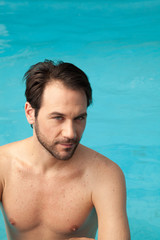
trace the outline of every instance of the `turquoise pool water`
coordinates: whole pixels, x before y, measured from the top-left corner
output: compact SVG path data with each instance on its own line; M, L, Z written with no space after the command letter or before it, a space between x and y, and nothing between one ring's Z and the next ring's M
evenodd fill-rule
M94 98L94 103L89 110L88 124L82 142L86 145L100 152L119 164L123 170L126 177L127 191L127 208L132 240L160 240L160 234L160 105L160 0L135 0L131 1L117 0L100 1L89 0L77 2L72 0L67 1L42 0L8 1L0 0L0 131L0 145L25 138L33 134L24 116L24 86L22 80L23 75L30 65L45 59L62 60L72 62L84 70L88 75L93 88ZM0 217L0 240L6 240L5 229L1 214Z

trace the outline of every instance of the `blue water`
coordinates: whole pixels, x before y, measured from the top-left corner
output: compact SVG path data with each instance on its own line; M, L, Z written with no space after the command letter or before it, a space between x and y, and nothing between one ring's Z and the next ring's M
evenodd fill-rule
M129 0L83 1L77 2L72 0L66 1L41 0L11 1L0 0L0 131L0 145L25 138L31 135L32 131L24 116L24 85L21 78L30 65L45 59L62 60L72 62L84 70L89 77L94 92L94 103L89 110L88 124L83 138L82 143L104 154L120 165L126 177L127 191L127 208L132 240L160 240L160 132L160 30L160 0ZM0 240L6 240L5 229L1 214L0 217Z

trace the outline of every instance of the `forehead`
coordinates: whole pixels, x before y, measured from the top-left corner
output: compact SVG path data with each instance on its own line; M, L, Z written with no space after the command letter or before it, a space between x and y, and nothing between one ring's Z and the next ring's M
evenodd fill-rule
M59 108L61 108L65 109L70 108L74 109L75 108L79 108L86 109L87 107L87 100L85 92L82 90L74 90L67 87L62 83L58 81L54 81L47 84L44 90L42 98L41 107L42 108L44 107L53 110L59 110Z

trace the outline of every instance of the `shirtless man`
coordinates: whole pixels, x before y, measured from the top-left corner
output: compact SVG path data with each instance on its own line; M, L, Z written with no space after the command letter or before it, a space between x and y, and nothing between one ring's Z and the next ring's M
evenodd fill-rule
M126 195L124 175L119 167L109 159L98 153L80 144L79 143L86 125L87 109L92 100L92 91L87 77L84 72L72 64L61 62L57 64L51 61L46 60L32 66L25 75L26 85L26 95L27 101L25 105L25 111L28 122L33 128L33 136L27 139L0 147L0 194L1 208L4 216L6 227L8 240L94 240L98 226L98 240L130 240L128 222L126 212Z

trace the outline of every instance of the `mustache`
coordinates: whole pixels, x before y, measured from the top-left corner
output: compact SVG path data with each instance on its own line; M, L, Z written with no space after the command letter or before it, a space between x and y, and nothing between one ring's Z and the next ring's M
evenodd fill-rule
M78 139L68 139L66 140L58 140L54 143L57 144L75 144L79 143Z

